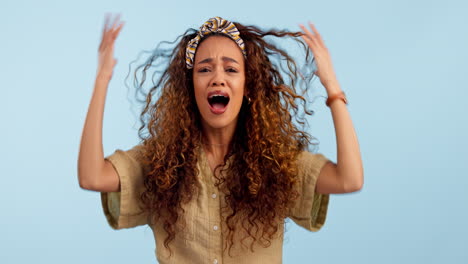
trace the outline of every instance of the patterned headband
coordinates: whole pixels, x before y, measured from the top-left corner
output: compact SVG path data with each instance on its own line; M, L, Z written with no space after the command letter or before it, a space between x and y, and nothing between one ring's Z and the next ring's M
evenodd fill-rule
M193 68L195 52L200 41L203 37L212 33L221 33L229 37L234 40L241 50L245 58L246 57L246 53L243 40L240 38L240 34L234 23L223 19L220 17L214 17L205 22L200 28L196 37L189 41L187 45L186 52L186 65L189 70Z

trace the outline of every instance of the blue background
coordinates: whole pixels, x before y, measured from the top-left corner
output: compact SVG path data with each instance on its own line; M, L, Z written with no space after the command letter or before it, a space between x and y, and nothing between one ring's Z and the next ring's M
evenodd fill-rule
M0 263L154 263L154 242L150 227L115 231L109 227L102 212L99 193L80 189L77 177L77 159L81 134L92 92L97 63L97 51L105 12L120 12L126 24L117 41L115 55L118 61L108 92L105 111L103 137L106 156L118 148L127 149L137 144L137 110L129 100L133 97L123 83L130 63L143 49L152 49L160 40L173 40L189 27L198 28L206 19L215 16L268 28L299 30L297 24L312 21L321 33L331 53L339 81L349 100L349 109L359 138L365 171L365 185L361 192L332 196L326 224L318 233L308 232L292 223L288 225L284 247L283 263L468 263L468 159L467 85L468 69L468 1L336 1L225 1L221 2L175 1L2 1L0 9L0 50L1 110ZM336 162L336 144L332 119L323 99L317 99L311 106L315 111L309 132L320 140L320 152ZM318 95L326 95L316 79L314 91Z

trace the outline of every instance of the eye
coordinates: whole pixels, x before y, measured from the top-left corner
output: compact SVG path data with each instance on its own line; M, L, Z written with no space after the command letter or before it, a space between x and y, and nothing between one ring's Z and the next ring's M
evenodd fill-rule
M234 68L227 68L226 71L228 72L237 73L238 71Z
M205 72L209 72L209 69L206 67L202 68L197 71L201 73Z

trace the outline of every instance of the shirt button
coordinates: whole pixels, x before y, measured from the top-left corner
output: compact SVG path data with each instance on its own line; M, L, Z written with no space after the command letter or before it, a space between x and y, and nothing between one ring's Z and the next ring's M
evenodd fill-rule
M214 259L213 263L216 264L218 264L218 260L216 259Z
M218 226L216 225L214 225L213 228L214 230L218 230Z
M213 200L214 199L217 197L216 193L213 193L212 196Z

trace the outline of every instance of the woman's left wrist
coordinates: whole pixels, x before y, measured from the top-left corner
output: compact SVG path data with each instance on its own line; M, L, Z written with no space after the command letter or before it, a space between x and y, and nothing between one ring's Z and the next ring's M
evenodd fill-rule
M326 80L322 82L322 84L325 88L328 94L329 95L330 95L342 92L338 81L336 78L332 78L327 80Z
M342 92L342 90L340 86L337 82L331 82L324 85L324 86L327 92L328 96L340 93Z

